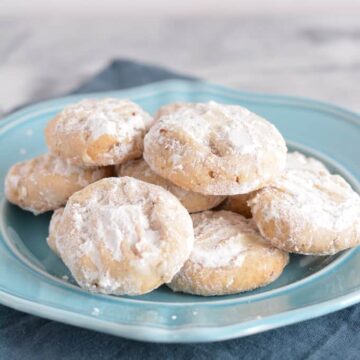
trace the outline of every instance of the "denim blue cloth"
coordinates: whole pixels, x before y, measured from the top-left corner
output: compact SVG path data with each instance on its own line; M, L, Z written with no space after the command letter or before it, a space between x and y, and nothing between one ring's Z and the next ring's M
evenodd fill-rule
M153 344L128 340L75 327L40 318L0 306L0 360L48 360L64 359L68 360L117 359L184 359L188 360L215 359L262 359L266 360L275 359L295 360L300 359L360 359L360 304L332 314L286 327L239 339L207 344ZM74 93L99 91L119 89L169 78L190 78L157 67L140 64L129 61L116 61L94 78L81 86Z

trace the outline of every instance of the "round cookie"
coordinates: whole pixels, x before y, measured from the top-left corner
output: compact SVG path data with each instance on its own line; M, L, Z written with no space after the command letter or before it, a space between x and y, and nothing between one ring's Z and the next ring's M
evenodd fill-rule
M75 192L83 188L93 182L113 174L113 169L108 167L102 168L89 168L85 169L72 165L66 160L46 154L32 159L15 164L9 170L5 180L5 196L11 203L15 204L24 209L37 214L56 209L64 205L69 197Z
M169 191L178 198L184 207L191 213L207 210L215 207L221 203L225 198L224 196L217 196L205 195L185 190L179 187L167 180L154 173L143 159L138 159L127 162L120 166L116 167L117 174L120 176L130 176L146 182L161 186L162 187Z
M334 254L342 250L356 246L360 243L360 196L352 190L350 186L342 177L324 172L318 172L310 170L296 169L290 169L270 186L258 191L255 197L249 201L253 217L261 233L272 245L289 252L312 255L327 255Z
M153 171L184 189L209 195L231 195L250 192L266 185L285 168L286 156L286 148L285 141L275 127L266 120L244 108L233 105L225 105L209 102L182 107L168 115L163 116L157 121L144 138L144 158Z
M173 103L171 103L161 106L156 113L154 117L155 121L162 117L163 116L168 115L176 111L181 108L185 107L189 107L195 104L192 103L176 102Z
M117 295L137 295L147 293L171 280L180 269L189 256L193 245L194 238L191 217L176 197L161 187L128 177L103 179L74 194L69 200L63 213L60 227L55 227L56 233L51 235L55 238L55 244L62 259L80 286L91 291Z
M49 225L49 235L47 238L47 243L49 247L56 255L60 257L60 255L56 246L55 237L55 233L56 235L59 231L59 227L61 226L61 221L64 210L63 206L62 208L57 209L53 212Z
M300 169L324 172L329 173L328 169L326 168L324 164L317 160L311 157L307 157L299 152L291 152L287 153L286 160L286 169ZM229 196L223 206L223 209L235 212L240 214L248 218L252 217L250 206L248 204L249 200L256 195L256 191L250 193L231 196Z
M49 122L45 130L46 141L52 154L68 159L73 163L80 166L102 166L120 164L128 160L141 157L143 150L143 137L153 123L153 118L136 104L130 101L111 98L105 99L87 99L67 107Z
M208 211L192 215L195 237L194 247L189 259L168 285L172 290L204 296L232 294L250 290L267 285L279 277L288 262L289 257L287 253L273 247L264 240L257 230L253 221L245 218L238 214L227 211Z

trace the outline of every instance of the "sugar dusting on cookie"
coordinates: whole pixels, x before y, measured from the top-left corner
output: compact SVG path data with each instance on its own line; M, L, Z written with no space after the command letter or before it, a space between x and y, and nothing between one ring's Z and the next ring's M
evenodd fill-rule
M141 156L143 147L143 137L155 120L138 105L128 100L111 98L103 99L86 99L66 107L49 123L45 131L47 143L51 152L59 156L68 158L73 163L83 166L102 166L120 164L127 160ZM71 141L72 147L65 147Z
M263 234L267 225L271 222L275 224L274 240L284 238L283 225L285 221L288 225L288 237L286 241L294 246L294 252L300 246L300 242L304 243L310 254L313 246L322 241L320 234L324 236L330 236L334 239L330 242L326 241L323 247L323 253L333 253L350 246L352 241L360 241L360 197L342 177L323 171L318 171L299 169L288 169L285 174L277 179L272 186L263 189L249 202L253 213L262 213L257 224ZM263 201L264 197L272 199L273 195L275 198L271 201ZM305 239L299 238L301 234L307 234ZM350 232L348 236L341 236L346 232Z
M284 170L286 158L286 148L285 141L274 126L259 116L240 106L218 104L213 102L183 106L173 112L164 114L150 130L144 140L144 158L154 171L178 185L186 189L210 195L231 195L250 192L266 184Z
M288 254L272 246L261 236L252 220L247 219L240 215L229 211L208 211L192 215L195 237L194 247L189 259L175 276L169 285L171 290L206 296L232 294L257 288L265 285L273 281L281 274L289 259Z
M352 223L355 217L360 218L360 198L340 176L327 174L325 173L321 175L308 170L289 169L285 175L276 180L273 186L291 195L286 198L287 204L298 216L299 222L303 219L316 223L320 228L335 229L340 231L345 227ZM272 205L271 210L279 216L281 215L276 208L275 201Z
M195 241L194 247L189 260L204 267L215 268L224 266L227 267L232 266L241 267L248 250L255 244L261 240L261 236L257 231L252 220L248 220L239 215L225 211L217 212L205 212L192 215L194 227Z
M75 194L69 201L64 210L63 224L66 230L59 229L56 239L56 245L64 261L80 285L90 290L104 293L121 294L138 294L150 291L163 283L170 280L181 267L189 255L193 245L193 230L190 216L173 195L160 187L128 177L104 179Z
M131 176L150 183L161 186L176 196L190 213L202 211L210 209L220 204L225 198L224 196L215 196L205 195L186 190L165 179L153 172L146 162L142 159L136 159L138 160L129 161L120 166L116 167L119 176Z
M328 173L329 173L329 171L323 163L316 159L311 157L307 157L301 153L296 151L295 152L291 152L287 153L286 164L286 168L291 169L302 169L316 171L322 171Z
M109 98L103 99L85 99L78 103L67 107L59 114L67 121L62 121L57 124L58 131L88 131L91 139L95 140L104 134L111 135L117 138L121 141L134 136L136 132L141 132L150 127L153 121L152 117L144 111L136 104L128 100Z
M86 169L73 165L67 160L53 156L48 154L44 154L35 158L15 164L9 171L5 180L5 193L8 200L27 210L36 214L55 209L65 204L68 198L73 192L77 191L91 183L109 175L111 171L107 168L88 168Z

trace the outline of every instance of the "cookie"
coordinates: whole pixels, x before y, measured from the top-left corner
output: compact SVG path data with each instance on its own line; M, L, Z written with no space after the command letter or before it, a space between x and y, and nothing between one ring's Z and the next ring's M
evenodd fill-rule
M171 103L161 106L156 113L154 117L155 121L159 119L163 116L168 115L180 109L180 108L187 107L194 105L193 103L177 102L173 102L175 103Z
M289 252L312 255L330 255L355 246L360 243L360 197L342 177L324 172L318 172L310 170L296 169L288 169L285 174L278 179L270 186L258 191L255 197L248 202L255 221L261 233L272 245Z
M300 169L324 172L329 173L328 169L326 168L324 164L317 160L311 157L307 157L299 152L291 152L287 153L286 162L286 169ZM252 217L250 206L248 204L249 200L256 195L256 191L250 193L231 196L228 197L222 208L226 210L232 211L240 214L248 218Z
M83 188L93 182L113 174L113 169L109 168L91 168L85 169L72 165L66 160L46 154L32 159L15 164L9 170L5 180L5 196L11 203L15 204L24 209L37 214L56 209L64 205L69 197L75 192Z
M60 255L56 246L55 237L54 235L58 233L60 229L59 228L61 225L61 221L64 210L63 206L62 208L57 209L53 212L49 225L49 235L47 238L47 243L49 247L56 255L60 257Z
M141 157L143 150L143 137L153 123L153 118L136 104L130 101L111 98L105 99L87 99L67 107L48 123L45 132L46 141L50 151L54 155L69 159L71 163L81 166L102 166L120 164L128 160Z
M185 190L179 187L167 180L154 173L143 159L139 159L130 161L120 166L116 167L117 174L120 176L130 176L146 182L161 186L162 187L169 191L178 198L184 207L191 213L207 210L215 207L221 203L225 198L224 196L213 196L200 194Z
M161 117L148 132L144 140L144 158L154 172L167 179L184 189L209 195L231 195L250 192L264 186L281 173L285 167L287 149L283 138L274 126L264 119L246 109L239 106L218 104L214 102L209 102L183 107L172 113Z
M194 238L191 217L176 197L161 187L128 177L102 179L71 196L64 210L60 227L53 227L55 233L49 235L54 238L55 246L64 262L80 286L90 291L118 295L137 295L149 292L163 284L169 282L187 260L192 249Z
M299 152L295 151L296 152L290 152L287 154L286 167L288 169L299 169L310 170L318 172L322 172L329 173L329 171L324 164L320 161L312 157L308 157L303 154Z
M206 296L232 294L250 290L267 285L279 277L287 263L289 258L287 253L273 247L265 241L257 230L254 223L238 214L227 211L208 211L192 215L195 237L194 247L189 259L168 285L172 290L187 293Z

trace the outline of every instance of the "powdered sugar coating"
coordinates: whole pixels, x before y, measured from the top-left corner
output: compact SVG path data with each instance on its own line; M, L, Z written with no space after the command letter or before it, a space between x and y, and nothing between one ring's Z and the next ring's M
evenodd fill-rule
M341 177L337 175L332 175L324 171L316 171L300 169L290 169L269 187L260 190L254 198L249 201L255 220L262 234L274 245L288 251L309 254L333 254L341 250L357 245L360 241L360 196L353 191L348 183Z
M324 164L320 161L312 157L308 157L303 154L299 152L295 151L296 152L291 152L287 153L286 166L287 169L298 169L311 170L317 172L324 172L329 173L329 171Z
M155 121L159 119L163 116L168 115L176 111L181 108L186 107L190 107L196 104L192 103L184 102L174 102L162 106L159 108L154 117Z
M169 191L176 196L187 210L191 213L207 210L219 205L225 198L224 196L217 196L205 195L188 191L179 187L167 180L154 173L148 165L143 159L139 159L135 160L129 161L122 165L117 167L116 171L119 176L128 176L160 186Z
M303 154L299 152L289 152L286 156L286 169L310 170L312 171L329 173L328 169L327 169L323 163L316 159L311 157L307 157ZM236 212L248 218L252 217L250 206L248 204L249 200L256 195L256 191L250 193L231 196L229 196L224 204L223 209Z
M259 116L242 107L233 105L224 105L213 102L202 103L183 106L174 112L161 117L150 130L144 140L144 158L153 171L168 179L177 185L191 191L214 195L226 195L250 192L265 185L284 170L286 158L286 146L283 138L274 126Z
M5 195L9 201L19 206L36 214L56 209L64 205L69 197L75 192L81 189L89 184L112 174L112 169L108 168L90 168L84 169L71 164L67 160L46 154L30 160L24 161L16 164L11 167L5 179Z
M47 243L51 250L58 256L60 256L60 255L56 246L55 238L55 234L59 231L59 228L61 225L62 216L64 211L64 207L57 209L53 212L49 225L49 235L47 238Z
M254 223L250 220L244 218L232 212L218 211L220 212L205 212L192 215L195 239L194 247L190 256L190 261L205 267L213 268L222 267L241 266L247 254L248 250L257 246L264 246L264 242Z
M200 295L220 295L240 292L252 289L269 283L279 276L288 261L288 255L268 244L261 236L253 222L237 214L226 211L208 211L192 215L195 238L194 246L189 259L169 285L173 290L192 293Z
M143 146L143 137L153 123L153 118L136 104L128 100L109 98L103 99L85 99L76 104L68 106L50 122L46 130L46 138L50 151L56 155L67 158L75 164L85 166L100 166L118 164L130 159L141 157Z
M65 119L57 124L56 129L61 132L72 131L89 131L90 139L96 140L101 136L105 134L111 135L118 138L120 142L135 135L136 131L141 131L145 128L148 128L152 122L151 117L146 113L136 104L127 100L111 98L97 100L93 99L85 99L76 104L66 107L60 115Z
M69 200L64 211L61 228L56 235L56 246L62 258L79 284L88 290L110 294L124 294L133 295L146 293L171 280L174 275L181 267L188 257L193 245L193 232L191 219L187 212L173 195L160 187L128 177L105 179L93 184L73 195Z

